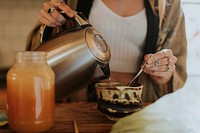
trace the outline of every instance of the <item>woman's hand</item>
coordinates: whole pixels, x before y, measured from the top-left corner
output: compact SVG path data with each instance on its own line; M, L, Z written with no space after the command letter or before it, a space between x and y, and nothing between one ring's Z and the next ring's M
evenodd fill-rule
M40 11L39 17L38 17L41 23L42 23L50 27L54 27L59 26L65 23L66 21L66 19L62 16L60 12L64 12L67 16L72 17L74 16L74 12L72 10L69 6L65 4L63 0L52 0L49 2L45 2L43 5L42 9Z
M155 82L155 83L159 84L163 84L167 82L171 79L172 73L175 69L175 64L177 60L177 58L175 57L170 49L164 49L154 54L148 54L144 56L144 60L147 62L143 70L144 70L144 72L150 75L151 75L151 77Z

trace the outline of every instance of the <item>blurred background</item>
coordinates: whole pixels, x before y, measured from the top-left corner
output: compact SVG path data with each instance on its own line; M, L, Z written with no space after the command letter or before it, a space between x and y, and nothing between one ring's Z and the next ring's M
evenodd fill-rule
M200 68L199 70L200 63L200 16L200 1L198 0L182 0L182 6L185 16L186 26L186 30L188 46L187 66L187 70L188 78L186 83L185 86L195 87L200 86Z
M14 55L14 51L21 51L25 50L25 46L27 37L29 33L34 26L37 21L37 17L44 1L45 0L0 0L0 57L0 81L3 77L2 74L4 73L3 69L10 67L13 62ZM185 14L188 45L187 69L188 74L188 78L186 86L191 85L194 87L200 85L200 71L199 67L200 65L200 0L182 0L182 4L183 10Z

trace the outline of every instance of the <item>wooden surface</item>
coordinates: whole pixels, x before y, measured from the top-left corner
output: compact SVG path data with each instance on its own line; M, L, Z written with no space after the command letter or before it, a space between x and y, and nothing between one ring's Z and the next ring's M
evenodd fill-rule
M72 121L76 121L79 132L80 133L108 133L115 122L110 120L100 112L96 109L96 103L80 102L76 103L72 102L74 103L57 103L56 106L56 114L55 122L52 128L48 131L45 133L53 133L62 132L71 133L75 133L74 122ZM0 127L0 133L8 133L12 132L9 127L9 125L7 125L3 127ZM3 104L1 101L0 106L0 110L1 112L6 109L5 102Z
M61 132L70 133L75 133L74 122L75 121L76 122L79 133L109 133L115 121L109 120L107 117L97 110L97 105L96 103L88 102L68 102L64 103L56 103L55 116L55 122L53 126L50 130L46 131L46 133L57 133ZM0 112L5 112L6 110L7 99L6 98L6 89L0 87ZM11 133L12 131L9 127L9 125L5 125L7 126L0 127L0 133ZM144 103L144 106L146 106L150 103Z

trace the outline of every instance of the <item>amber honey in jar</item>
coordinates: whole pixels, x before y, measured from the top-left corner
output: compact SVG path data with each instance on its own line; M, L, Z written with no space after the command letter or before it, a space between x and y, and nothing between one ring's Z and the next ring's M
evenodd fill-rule
M27 132L25 133L34 132L40 132L45 131L51 128L54 122L55 96L54 92L55 86L55 76L53 71L47 63L46 58L46 52L32 51L27 51L25 52L16 52L15 57L15 62L8 72L7 75L7 88L8 110L8 122L11 129L17 132Z

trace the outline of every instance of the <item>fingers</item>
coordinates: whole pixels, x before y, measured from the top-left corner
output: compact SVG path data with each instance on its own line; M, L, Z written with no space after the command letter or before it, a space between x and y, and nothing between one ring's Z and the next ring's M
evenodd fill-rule
M153 62L149 62L151 63L147 62L146 67L148 68L156 66L160 66L170 64L175 64L177 60L177 58L171 59L172 58L163 57L163 58L156 60Z
M74 13L72 9L64 3L60 3L62 4L59 4L58 8L63 11L66 15L70 17L74 17L75 14Z
M42 23L47 25L48 26L53 27L62 25L64 20L65 20L61 14L59 13L58 12L54 6L49 2L45 2L42 9L41 10L39 15L39 19L41 22ZM51 10L50 9L54 9L52 10ZM51 11L49 12L49 10Z
M44 7L46 12L48 12L49 8L53 6L55 9L52 13L49 13L51 17L52 17L58 21L61 22L66 21L66 20L63 16L58 10L58 8L54 6L54 5L50 3L46 3Z
M51 27L53 27L61 25L62 23L58 21L58 20L53 17L53 13L54 15L56 11L57 10L48 3L44 3L44 5L40 12L39 19L41 22ZM51 8L52 9L51 12L48 13L48 10Z
M154 67L149 68L151 69L144 68L144 70L143 71L148 74L154 76L165 78L168 78L166 77L171 76L171 74L175 69L175 65L173 64L169 64L171 65L166 65Z
M162 52L156 52L158 53L152 54L152 55L149 59L148 57L147 64L151 64L156 61L163 58L164 56ZM147 59L145 55L145 61Z
M74 16L74 12L72 11L70 7L65 4L64 1L60 0L51 0L50 2L46 2L43 4L43 8L42 8L38 17L41 23L46 24L48 26L52 27L59 26L65 23L66 21L66 20L61 13L62 12L66 13L69 17L73 17Z
M145 55L144 60L147 62L144 68L144 72L150 75L155 76L161 77L164 78L168 78L166 77L171 76L171 74L175 69L175 64L177 60L177 58L173 55L172 51L168 49L164 49L164 50L158 52L154 54L151 54L151 57L148 58L149 54Z
M57 7L60 11L64 12L67 16L71 17L75 17L73 16L75 15L72 9L67 5L65 3L63 0L51 0L50 2L53 6Z

